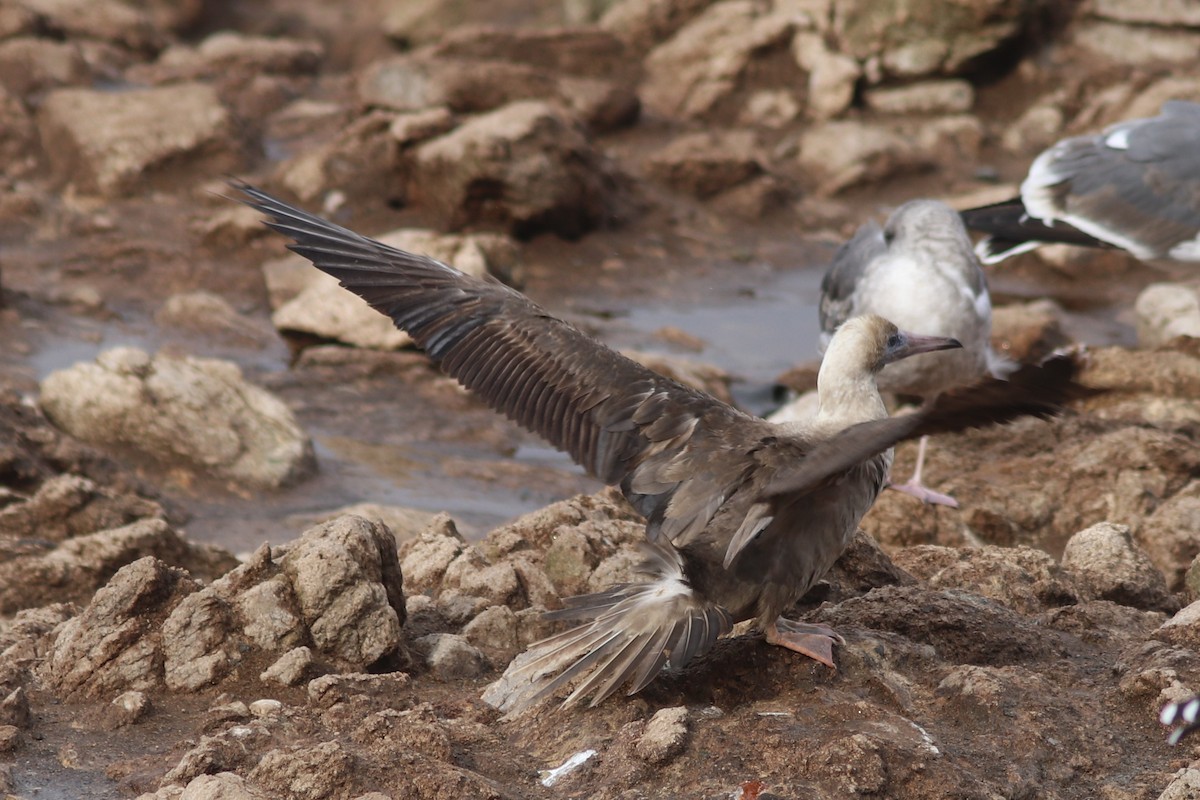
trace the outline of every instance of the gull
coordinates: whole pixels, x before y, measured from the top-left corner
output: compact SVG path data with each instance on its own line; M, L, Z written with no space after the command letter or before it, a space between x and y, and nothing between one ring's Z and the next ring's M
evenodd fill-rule
M1159 116L1116 123L1099 134L1066 138L1037 156L1022 184L1018 198L961 212L968 227L988 234L976 247L982 262L991 264L1046 243L1122 248L1140 260L1200 261L1200 104L1172 99L1163 104Z
M392 248L296 208L244 183L233 183L274 229L293 240L289 246L406 330L435 363L497 411L547 439L604 483L615 485L646 520L644 581L566 600L550 618L576 620L575 628L532 645L484 695L485 701L514 714L577 682L564 706L588 700L594 706L624 685L632 695L667 668L682 669L741 620L753 619L769 641L832 665L837 634L827 627L790 621L781 615L831 568L884 484L894 443L922 435L1008 421L1024 415L1050 417L1086 389L1074 382L1075 362L1064 356L1020 370L1008 381L988 381L960 394L948 393L917 413L888 418L874 379L885 365L921 353L960 346L949 338L907 334L879 316L864 316L845 324L832 339L819 375L821 410L811 423L774 424L742 412L705 393L662 376L603 345L494 279L472 277L434 259Z
M838 329L855 316L871 313L881 315L903 328L956 338L963 347L949 352L928 354L888 365L878 376L879 389L893 394L929 398L987 376L1002 377L1014 366L994 352L990 344L992 311L987 282L958 213L940 201L921 199L905 203L893 212L882 227L872 220L860 226L853 237L838 250L823 280L819 312L823 346L827 346ZM890 486L925 502L958 507L954 498L925 487L921 480L928 439L920 438L916 466L909 481Z

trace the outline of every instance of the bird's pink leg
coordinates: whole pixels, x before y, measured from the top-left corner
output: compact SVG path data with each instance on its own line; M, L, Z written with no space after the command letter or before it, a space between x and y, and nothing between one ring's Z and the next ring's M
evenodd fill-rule
M825 625L800 623L781 617L764 629L766 640L769 644L782 646L813 659L832 669L837 669L833 659L832 646L835 642L841 645L845 644L844 639L831 628Z
M938 492L923 485L922 480L922 471L926 452L928 437L924 436L919 439L917 461L913 474L908 481L902 484L890 483L888 488L908 494L925 503L930 504L944 505L954 508L958 508L959 504L956 499L949 495Z

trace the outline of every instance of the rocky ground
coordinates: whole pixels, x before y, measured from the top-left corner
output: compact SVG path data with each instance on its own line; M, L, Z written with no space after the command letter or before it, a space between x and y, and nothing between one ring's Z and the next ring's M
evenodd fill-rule
M739 632L688 671L590 709L502 718L479 697L522 647L552 630L540 617L563 597L630 579L642 526L630 508L432 370L401 333L285 251L252 212L229 201L221 175L236 174L363 231L522 287L553 310L683 380L764 411L774 384L712 364L713 341L673 326L637 332L624 314L652 302L768 304L780 280L813 275L855 225L914 195L938 196L963 207L1009 196L1033 156L1058 138L1155 111L1164 98L1200 99L1200 14L1188 2L951 0L557 0L214 3L210 0L0 0L0 545L0 796L207 800L330 798L1059 798L1178 800L1200 796L1200 742L1167 746L1157 709L1200 689L1200 305L1196 285L1115 254L1048 248L995 271L996 345L1026 360L1076 340L1088 343L1085 383L1110 390L1058 419L934 439L926 479L963 503L956 511L887 492L863 522L865 533L797 611L844 634L835 672ZM811 388L811 364L778 376L778 387Z

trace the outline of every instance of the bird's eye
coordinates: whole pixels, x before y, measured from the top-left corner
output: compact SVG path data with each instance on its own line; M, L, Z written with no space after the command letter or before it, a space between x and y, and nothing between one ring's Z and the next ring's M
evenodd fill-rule
M883 230L883 238L886 244L891 244L895 237L895 233L892 229L888 228Z
M902 344L902 338L899 333L893 333L888 337L887 344L887 348L890 350L898 349Z

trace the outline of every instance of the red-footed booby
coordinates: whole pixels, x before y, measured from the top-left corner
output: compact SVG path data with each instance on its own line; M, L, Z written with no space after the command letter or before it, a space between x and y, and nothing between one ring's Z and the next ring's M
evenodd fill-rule
M1140 260L1200 261L1200 104L1174 100L1164 103L1159 116L1116 123L1099 134L1066 138L1040 154L1031 166L1018 198L961 212L968 227L989 234L976 245L981 261L991 264L1046 243L1122 248Z
M682 668L740 620L753 619L769 640L831 665L835 634L825 626L797 624L780 616L833 565L882 487L895 442L927 434L1058 413L1064 401L1088 392L1073 381L1076 364L1065 356L1016 372L1010 381L989 381L962 393L947 393L917 413L888 418L874 379L886 364L920 353L959 346L948 338L909 335L881 317L867 316L844 325L831 342L820 376L822 410L811 423L771 424L649 370L554 317L521 294L489 278L474 278L436 260L389 247L295 208L245 184L235 183L275 230L293 239L289 247L394 320L442 369L498 411L562 448L599 480L617 486L646 520L646 581L566 600L564 609L549 616L578 621L577 627L533 645L484 696L492 704L514 713L572 684L566 705L588 700L593 706L623 686L633 694L666 668Z

